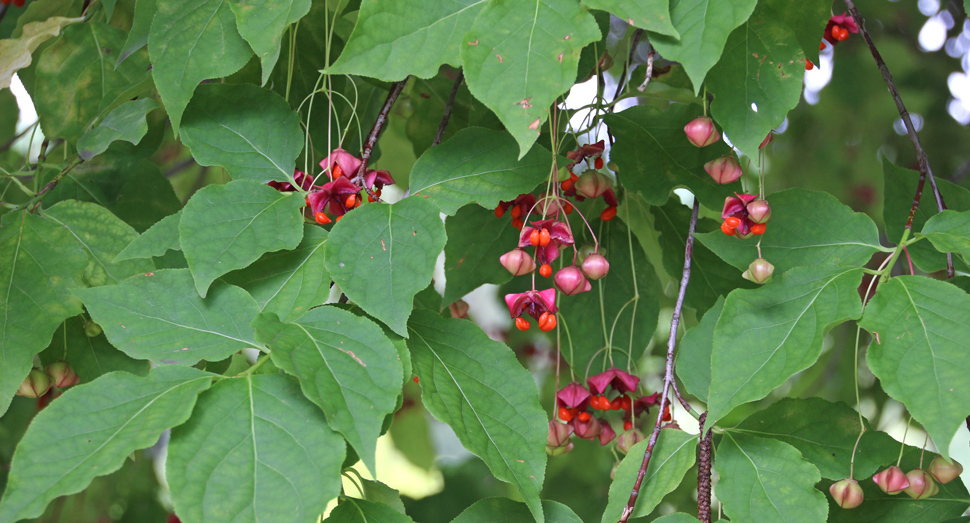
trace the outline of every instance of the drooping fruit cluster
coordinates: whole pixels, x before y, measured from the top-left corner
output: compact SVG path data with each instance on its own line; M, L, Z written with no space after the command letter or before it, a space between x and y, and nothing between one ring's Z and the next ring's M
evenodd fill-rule
M724 234L744 239L748 238L754 235L762 235L766 230L766 225L771 217L771 208L767 201L752 194L736 194L735 197L726 197L722 213L723 222L720 228Z
M886 494L895 495L904 492L915 500L922 500L933 496L939 493L939 484L945 484L959 477L963 470L962 464L937 455L926 470L918 468L905 473L896 465L891 466L879 472L872 477L873 482ZM835 483L830 488L831 494L840 507L850 509L859 506L863 500L863 492L855 480L846 479Z

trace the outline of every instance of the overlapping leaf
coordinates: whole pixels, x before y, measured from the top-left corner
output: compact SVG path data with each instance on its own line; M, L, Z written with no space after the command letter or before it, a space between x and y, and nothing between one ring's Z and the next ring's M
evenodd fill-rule
M551 166L550 152L541 147L533 147L520 161L515 151L515 141L508 133L474 127L462 130L446 142L425 152L413 166L410 181L410 188L413 194L427 197L446 214L453 215L465 204L476 202L485 207L495 207L499 202L512 200L520 194L530 192L549 177Z
M543 522L543 510L540 504L539 493L545 474L546 456L544 450L548 428L547 420L538 401L538 395L533 378L516 360L514 355L504 344L491 340L473 323L458 319L443 319L432 311L420 310L413 314L408 325L410 336L408 340L416 373L420 378L424 405L437 419L450 425L466 449L480 457L498 479L509 482L517 487L536 521Z
M128 33L126 40L118 55L116 66L137 51L147 46L151 24L157 11L157 0L136 0L134 10L131 28Z
M671 36L675 39L679 38L679 34L672 24L669 4L669 0L584 0L584 4L592 8L607 11L634 26L654 33Z
M820 356L824 334L836 324L861 316L861 300L857 291L862 275L862 269L851 267L819 266L794 269L759 289L734 291L728 297L714 333L714 343L712 351L708 427L735 407L764 397L794 374L811 366Z
M445 271L446 285L443 303L450 304L485 283L500 284L510 281L512 276L501 264L496 253L506 252L517 246L519 237L518 230L511 226L507 220L497 219L492 211L475 205L470 205L463 208L445 222L447 235L450 240L445 247Z
M527 506L523 503L506 498L493 497L480 500L471 505L455 518L451 523L492 523L498 521L530 522L534 520ZM581 519L567 506L557 502L543 499L542 505L547 521L559 523L581 523Z
M869 347L867 354L868 365L888 394L905 405L914 418L924 426L944 456L949 456L949 443L957 429L970 413L970 383L965 378L970 369L970 354L966 349L966 341L970 335L970 295L948 283L917 276L900 276L880 285L876 294L869 303L860 324L862 328L879 335Z
M109 372L122 371L142 376L148 373L150 366L148 361L133 359L110 344L104 335L89 336L85 329L87 322L82 316L75 316L64 321L52 337L50 345L39 355L42 365L46 366L57 361L67 361L83 383L90 382Z
M182 423L190 416L199 392L209 387L212 376L197 369L173 366L160 366L143 378L122 372L109 373L91 383L72 388L38 414L26 432L15 453L5 495L0 503L0 520L13 521L40 516L48 503L56 497L81 491L97 476L108 474L120 468L133 451L153 445L164 430Z
M239 34L246 40L260 60L262 72L261 78L263 85L267 82L279 58L284 29L298 21L309 12L311 0L301 0L272 1L266 0L232 0L229 5L235 15Z
M285 521L315 523L329 501L340 492L340 470L345 448L341 438L329 428L324 415L302 395L295 382L284 375L270 374L223 380L200 396L197 413L185 424L173 430L166 465L167 477L177 512L181 520L187 522Z
M125 102L114 109L94 128L86 132L78 139L77 146L79 156L86 161L106 151L112 142L122 140L137 145L148 131L147 113L158 107L155 101L149 98L144 98L139 100Z
M402 512L397 511L387 504L366 500L351 498L347 497L330 513L330 516L323 522L336 523L414 523L412 519Z
M970 260L970 211L964 212L959 212L951 210L946 210L931 217L926 223L920 233L928 239L938 251L945 253L956 253L963 257L965 261Z
M181 218L182 210L162 219L143 233L134 239L115 257L114 261L117 262L132 259L147 258L161 256L168 250L181 250L179 239L179 225Z

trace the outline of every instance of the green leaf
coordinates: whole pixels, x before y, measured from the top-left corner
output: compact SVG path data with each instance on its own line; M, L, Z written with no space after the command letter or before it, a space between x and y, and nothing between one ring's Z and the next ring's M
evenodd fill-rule
M262 183L273 180L292 181L296 158L304 147L304 139L298 116L282 97L268 90L249 84L204 84L198 88L192 102L186 107L181 129L183 142L189 146L196 161L202 165L218 165L224 167L235 180L246 179Z
M422 78L432 78L443 63L458 67L461 63L459 52L465 33L469 31L485 4L485 0L461 0L453 2L432 2L385 0L366 0L361 3L357 24L338 60L326 71L330 74L356 74L388 81L398 81L412 75Z
M718 62L730 34L734 29L746 21L754 10L757 0L670 0L671 22L680 35L679 39L669 36L651 34L650 42L663 57L669 60L682 63L694 87L695 94L699 93L708 71Z
M460 515L453 519L451 523L495 523L499 522L508 523L531 522L535 521L527 506L523 503L506 498L494 497L482 499L476 502L463 511ZM582 521L569 507L555 501L543 500L542 507L547 520L556 523L581 523Z
M641 29L645 29L654 33L671 36L678 39L680 35L671 22L669 0L584 0L584 4L591 8L607 11L624 20L631 25Z
M258 313L257 303L243 289L218 282L213 285L207 298L200 298L194 290L192 278L187 269L157 271L144 276L135 276L115 285L75 291L93 318L102 328L111 343L130 356L139 359L148 359L156 363L190 365L203 359L211 361L222 360L241 349L260 346L254 339L254 331L248 326Z
M396 333L407 337L407 321L412 309L413 297L430 283L436 260L446 243L445 229L435 206L421 198L411 196L391 205L381 203L365 205L348 214L333 227L325 247L326 266L331 276L350 300L356 303L367 313L388 325Z
M850 475L850 463L859 433L859 414L843 402L834 403L818 398L784 398L764 409L757 411L729 431L770 438L787 443L799 451L803 457L817 467L823 478L834 480L844 479ZM854 474L857 479L867 478L882 467L896 461L900 444L886 433L874 430L867 424L867 430L859 441L854 457Z
M10 89L0 90L0 141L6 142L14 138L17 134L17 124L20 116L20 112L16 97Z
M704 148L697 148L687 140L683 127L693 119L701 115L701 107L694 104L674 104L664 110L646 106L637 106L618 113L606 115L604 119L614 135L620 137L611 150L611 160L615 162L619 170L618 174L627 190L637 193L652 205L662 205L667 201L672 190L679 187L685 187L695 194L706 207L713 209L721 208L726 197L743 191L740 182L724 185L717 184L703 169L705 163L731 153L730 148L722 141Z
M471 29L460 42L466 80L471 93L496 114L519 144L519 158L524 157L540 134L541 123L548 117L548 107L574 84L581 50L588 44L602 38L595 19L574 0L533 0L519 3L488 3L480 13Z
M197 87L203 80L230 75L244 66L252 55L252 50L239 34L234 16L227 0L157 0L157 10L148 39L148 47L152 65L152 74L161 99L170 117L174 133L178 135L183 112Z
M315 225L305 224L303 239L296 249L265 254L258 260L247 267L224 276L223 281L243 288L255 298L262 312L274 312L284 321L294 321L308 311L311 307L322 304L326 301L330 291L330 278L325 267L324 246L328 235L326 230Z
M717 449L715 469L720 478L717 487L718 498L723 504L725 515L734 521L810 523L825 522L828 511L825 496L813 487L821 478L816 467L804 460L798 450L784 442L741 434L725 433Z
M135 0L132 24L125 42L118 56L115 66L116 67L135 52L143 48L147 45L152 22L157 11L157 0Z
M87 202L63 201L46 210L43 217L68 230L74 240L89 256L89 262L83 276L85 283L91 287L118 282L133 275L152 271L155 267L151 260L135 260L115 262L116 255L138 235L135 231L102 206Z
M121 49L126 33L114 27L94 21L65 28L63 36L42 52L36 67L36 84L44 87L43 96L37 96L34 100L45 136L63 138L72 143L76 142L101 115L149 87L149 64L145 53L137 54L116 68L110 65L114 60L110 53Z
M405 514L405 507L400 497L399 491L388 486L380 481L357 478L363 489L364 499L371 502L380 503L389 506L401 514Z
M819 44L832 12L832 4L826 0L805 0L797 2L792 2L788 0L762 0L759 4L759 8L768 11L773 11L773 18L786 24L791 30L807 58L815 64L819 64Z
M416 373L420 378L423 404L435 418L450 425L466 449L483 459L497 479L515 484L536 521L544 522L539 493L545 474L546 455L544 451L548 429L546 416L538 402L538 395L534 379L517 361L512 351L504 344L492 340L474 324L466 320L442 318L431 311L419 310L414 312L408 325L411 334L408 340Z
M793 32L773 10L757 9L746 23L730 34L721 58L710 72L706 84L715 97L711 105L711 113L735 147L759 164L759 146L771 130L782 125L788 112L798 104L801 97L805 69L804 54Z
M386 504L378 502L352 498L343 498L341 503L333 510L324 522L335 523L414 523L412 519L405 514Z
M929 218L920 233L928 239L938 251L945 253L956 253L963 257L965 261L970 261L970 211L960 212L949 210L944 211Z
M725 300L722 296L704 315L698 324L688 330L681 339L676 368L676 373L683 383L685 390L707 404L711 382L711 358L716 324L723 310Z
M699 523L699 520L693 516L685 513L673 513L661 517L654 520L653 519L654 523Z
M520 161L516 156L514 138L505 132L474 127L461 130L452 138L440 145L429 149L418 159L412 170L409 187L413 194L427 197L446 214L453 215L463 206L475 201L484 207L494 208L499 202L512 200L520 194L530 192L549 177L551 166L551 154L540 146L532 148Z
M415 78L410 91L410 102L413 112L408 118L406 126L406 135L410 142L415 156L419 157L430 148L437 133L443 111L454 85L458 71L443 69L440 74L429 80ZM470 127L483 127L494 130L503 130L504 128L495 115L471 95L466 84L462 81L452 106L452 113L442 137L445 143L460 130Z
M97 126L83 134L78 140L77 145L80 157L85 160L90 160L95 156L105 152L112 142L122 140L127 141L136 146L148 131L147 113L155 109L157 105L153 99L145 98L139 100L126 102L113 109Z
M295 382L285 376L277 374L250 376L220 381L200 396L196 413L187 423L173 430L167 458L166 470L172 496L179 517L188 522L282 521L312 523L317 521L328 501L340 492L340 469L345 447L341 438L328 427L324 416L300 392Z
M14 456L6 492L0 503L0 520L11 521L40 516L50 501L59 496L80 492L97 476L108 474L122 467L130 452L153 445L164 430L182 423L190 416L199 392L209 387L212 376L192 368L160 366L143 378L119 371L107 374L93 382L71 388L37 415L20 443Z
M71 294L71 290L82 286L82 274L88 262L88 255L74 242L69 230L24 211L5 214L0 219L0 292L5 297L0 304L0 368L0 413L5 412L18 388L31 369L34 355L40 352L50 343L51 337L62 321L81 312L81 303Z
M444 267L446 283L443 303L450 304L485 283L500 284L510 281L513 276L499 263L499 255L512 249L518 243L519 231L510 225L507 220L497 219L492 211L475 205L469 205L461 209L453 216L448 218L445 223L448 241L445 247L445 260Z
M179 225L181 218L182 210L174 214L165 217L133 240L115 257L114 261L118 262L131 259L148 258L162 256L169 250L177 251L181 250L179 239Z
M18 70L28 67L32 61L32 53L41 45L51 38L60 34L61 30L68 25L83 21L84 18L51 17L45 20L27 23L23 27L22 34L16 38L0 40L0 89L9 88L12 77Z
M45 366L60 360L67 361L78 375L82 383L90 382L110 372L122 371L141 376L147 375L150 367L148 361L133 359L110 344L102 333L92 338L87 335L84 328L87 321L81 316L75 316L64 321L52 338L50 346L40 354L41 363Z
M248 180L237 180L224 185L210 185L196 192L186 204L179 225L181 247L193 276L198 293L204 298L211 282L230 271L246 267L267 252L296 248L302 239L304 222L301 209L306 203L298 193L285 193L263 184Z
M707 428L727 414L735 407L764 397L794 374L811 366L820 356L824 336L835 325L861 316L861 301L857 289L861 281L862 269L854 267L819 266L792 270L759 289L734 291L726 299L723 311L715 329L711 363L712 370Z
M649 515L658 506L665 496L679 486L687 471L693 467L698 437L675 429L664 429L660 432L641 486L632 516L637 517ZM619 519L628 501L639 471L649 441L645 440L634 445L620 463L616 470L615 478L609 489L609 501L601 519L605 523L615 521Z
M397 351L378 326L370 320L331 306L314 308L295 323L284 324L273 313L261 314L253 324L259 338L271 348L273 362L284 371L299 378L304 395L323 410L331 427L344 436L371 471L375 471L375 449L385 415L394 411L403 382L402 368Z
M760 241L762 255L775 266L775 275L783 274L793 267L830 264L841 265L861 265L866 263L875 252L882 250L876 225L867 215L855 212L828 193L793 188L769 195L772 212L765 234L744 240L715 231L696 235L700 242L734 267L744 271L757 256L756 244Z
M304 17L310 10L311 0L288 0L283 2L264 0L231 0L230 6L235 16L239 33L249 44L260 61L262 73L261 80L262 84L266 84L279 58L284 30Z
M905 405L916 420L923 425L944 456L949 457L948 447L953 435L970 413L970 383L964 378L970 370L970 359L965 342L970 336L970 295L948 283L917 276L899 276L881 284L865 311L859 326L879 336L867 351L867 363L888 394Z

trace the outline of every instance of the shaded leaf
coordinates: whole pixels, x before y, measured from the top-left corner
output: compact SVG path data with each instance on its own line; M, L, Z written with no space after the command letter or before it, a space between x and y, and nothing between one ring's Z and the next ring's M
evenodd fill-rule
M513 276L499 263L499 255L512 249L518 242L519 231L510 225L507 220L497 219L492 211L476 205L469 205L459 210L453 217L449 217L445 222L448 241L445 247L445 261L444 265L446 284L443 302L449 305L485 283L500 284L510 281Z
M399 491L390 487L379 481L358 478L359 482L363 489L364 499L371 502L380 503L389 506L401 514L405 514L405 507L400 497Z
M235 16L239 34L246 40L260 60L262 73L261 82L265 85L279 58L284 29L298 21L310 11L310 0L291 0L281 1L259 0L231 0L230 6Z
M476 502L463 511L459 516L453 519L451 523L487 523L502 522L515 523L536 521L524 503L505 498L493 497L483 499ZM547 521L559 523L581 523L581 519L567 506L557 502L543 499L542 505Z
M679 34L671 22L669 0L584 0L584 4L592 8L607 11L638 28L648 30L652 32L678 38Z
M676 368L676 373L683 383L686 390L697 398L707 403L711 381L711 364L715 327L722 313L725 299L721 297L704 315L698 324L687 330L680 342Z
M805 0L797 2L793 2L786 0L764 0L759 3L759 9L774 11L773 18L786 24L791 30L807 58L817 65L819 56L819 44L832 12L832 4L825 0Z
M86 320L81 316L75 316L64 321L54 334L49 347L40 354L41 363L45 366L60 360L67 361L78 375L82 383L88 383L112 371L122 371L141 376L147 375L150 367L148 361L133 359L110 344L102 333L92 338L85 333Z
M151 24L157 11L157 0L135 0L132 24L125 42L120 51L115 65L116 67L127 58L137 51L147 46Z
M155 101L147 97L139 100L125 102L114 109L94 128L86 132L78 139L77 146L81 159L90 160L95 156L104 152L112 142L122 140L127 141L136 146L148 131L147 113L158 107Z
M32 61L32 53L41 45L51 38L58 35L64 27L85 20L81 18L52 17L42 21L31 22L24 25L21 35L16 38L0 40L0 89L9 88L12 77L18 70L28 67Z
M410 103L414 110L408 118L406 126L406 133L416 157L420 156L431 147L441 121L441 116L454 85L454 80L459 72L444 69L438 75L428 80L414 78L410 93ZM444 143L459 131L469 127L482 127L494 130L503 130L504 128L496 116L470 94L467 86L463 80L452 106L452 113L442 138Z
M697 523L700 521L693 516L685 513L672 513L653 520L656 523Z
M179 225L182 213L181 210L175 214L165 217L133 240L113 259L117 262L132 259L148 258L162 256L169 250L177 251L181 250L179 239Z
M964 212L959 212L951 210L946 210L929 218L920 233L928 239L938 251L945 253L956 253L963 257L965 261L970 260L970 211Z

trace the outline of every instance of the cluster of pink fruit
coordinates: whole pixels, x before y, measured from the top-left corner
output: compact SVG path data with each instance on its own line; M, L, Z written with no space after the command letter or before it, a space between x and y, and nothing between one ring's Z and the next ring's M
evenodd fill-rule
M873 480L884 493L894 495L904 492L915 500L922 500L936 495L939 491L939 484L945 484L957 478L963 472L963 467L959 463L937 455L926 469L915 469L905 474L898 466L891 466L873 476ZM863 490L855 479L849 478L833 483L830 487L830 493L836 502L841 508L850 509L860 506L864 499Z

